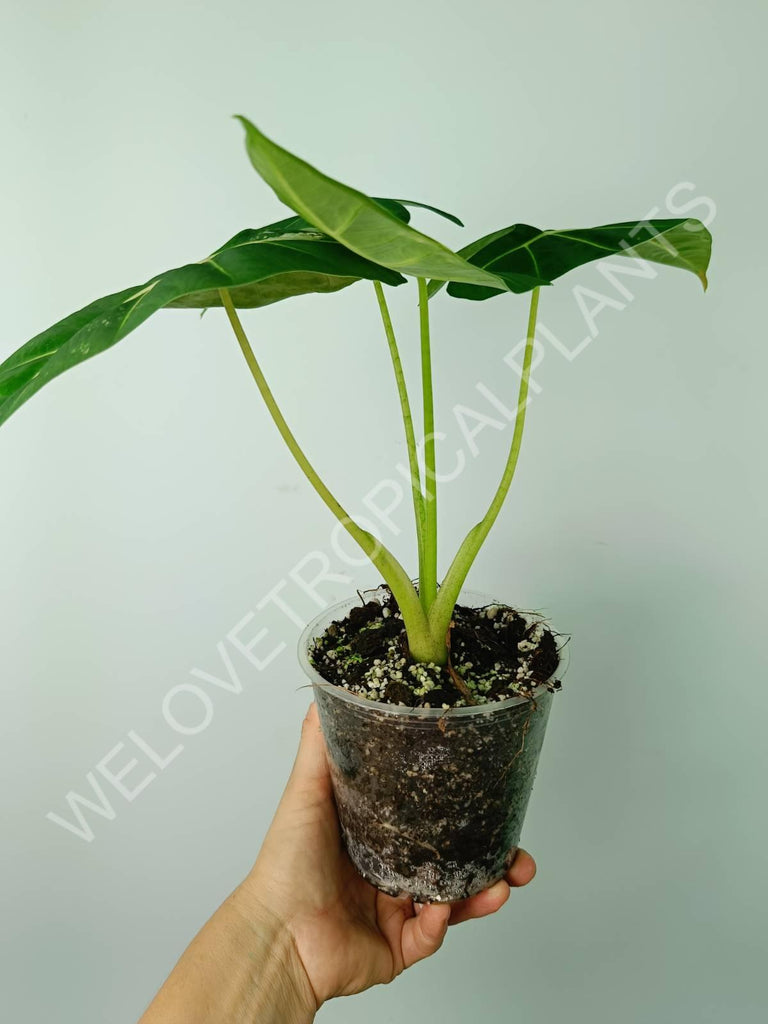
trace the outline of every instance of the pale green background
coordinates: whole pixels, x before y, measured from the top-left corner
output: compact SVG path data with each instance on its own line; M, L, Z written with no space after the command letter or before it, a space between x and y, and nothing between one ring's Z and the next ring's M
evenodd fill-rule
M490 2L108 3L6 3L0 21L3 356L50 323L95 297L206 254L236 231L282 217L281 207L248 166L233 113L242 112L320 166L374 193L425 199L463 215L467 232L419 215L417 223L454 244L515 220L562 228L642 216L681 181L717 204L711 292L704 297L692 276L665 271L655 282L628 280L637 300L599 316L600 336L573 363L548 350L512 499L471 577L475 587L544 611L573 636L571 676L553 714L524 840L538 858L539 877L494 919L455 929L439 956L390 986L324 1008L325 1022L442 1020L590 1024L758 1022L765 1014L765 601L765 398L764 121L766 4L755 2ZM220 314L168 313L39 394L0 431L2 612L2 1007L8 1021L132 1024L196 928L249 867L288 772L307 695L292 655L298 629L273 611L259 617L288 648L263 674L244 667L241 696L213 690L214 720L131 805L115 795L116 820L93 819L97 839L88 845L44 819L131 728L167 750L162 698L195 667L216 671L216 644L307 551L328 548L330 519L281 448ZM309 297L246 318L294 429L351 507L402 457L396 404L370 287L359 285L335 298ZM515 377L501 360L524 326L524 302L504 299L478 306L442 301L434 310L440 421L455 445L454 403L486 408L473 390L478 379L512 399ZM477 438L481 456L445 494L441 514L444 559L490 496L510 433L488 429ZM542 320L571 346L585 335L572 286L609 290L592 266L543 295ZM394 299L410 371L415 370L412 291ZM291 587L286 592L304 617L314 608ZM354 585L374 585L376 576L359 568ZM411 555L405 533L392 544L405 559Z

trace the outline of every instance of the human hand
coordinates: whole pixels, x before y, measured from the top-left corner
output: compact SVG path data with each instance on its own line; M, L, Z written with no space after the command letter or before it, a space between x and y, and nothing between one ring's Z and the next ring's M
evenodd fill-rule
M254 868L234 896L260 921L264 916L288 933L306 977L298 982L306 992L307 981L317 1007L333 996L354 994L379 983L388 983L408 967L438 951L449 926L497 912L509 898L510 887L524 886L535 876L535 864L529 853L519 850L505 878L479 894L456 903L415 905L409 897L389 897L360 877L343 847L333 796L331 780L316 706L312 703L303 724L301 740L294 767Z

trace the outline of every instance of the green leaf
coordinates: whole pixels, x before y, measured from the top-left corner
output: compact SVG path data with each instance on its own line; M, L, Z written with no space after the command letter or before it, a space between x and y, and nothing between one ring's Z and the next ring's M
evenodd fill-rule
M1 424L33 394L59 374L114 345L162 307L203 308L222 305L218 289L228 288L236 306L246 308L258 307L307 292L334 292L364 278L394 285L405 283L402 275L364 259L295 217L260 229L240 232L207 259L162 273L141 286L135 286L97 300L34 337L0 365L0 420ZM401 204L396 204L405 218L409 215Z
M465 227L464 223L455 215L430 205L410 200L401 200L392 201L406 206L428 210L452 222L460 227Z
M505 282L496 276L468 263L441 243L413 229L382 209L377 203L366 195L329 177L268 139L247 118L239 116L246 132L246 149L255 169L283 202L322 232L332 237L351 250L378 264L412 276L459 282L505 290ZM539 282L533 279L531 287Z
M648 261L688 270L698 277L705 291L708 286L707 272L711 256L712 236L703 223L696 219L682 219L676 225L675 221L654 221L657 233L650 233L648 238L638 242L633 241L630 248L622 250L622 255L638 258ZM666 223L670 227L662 228Z
M544 230L520 223L489 234L459 251L471 263L489 270L504 279L508 290L515 292L528 291L531 285L524 285L523 276L532 274L550 283L570 270L594 260L613 255L623 255L687 270L695 274L707 288L706 274L711 252L711 234L700 221L692 219L667 219L648 222L625 222L587 229L574 229L562 231ZM470 285L450 283L447 292L456 297L481 300L503 293L501 289L479 288ZM442 282L432 281L429 290L431 296L441 289Z

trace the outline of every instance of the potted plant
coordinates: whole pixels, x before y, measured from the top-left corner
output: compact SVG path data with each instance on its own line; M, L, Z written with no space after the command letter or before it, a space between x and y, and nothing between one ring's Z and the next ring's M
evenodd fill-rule
M268 139L250 121L241 117L250 163L295 215L262 228L243 230L209 256L97 300L31 339L0 366L0 424L54 376L114 345L160 308L223 308L265 404L286 445L315 491L368 557L385 583L376 591L332 608L308 627L300 642L300 659L313 684L327 744L341 824L349 853L363 875L386 892L407 892L419 901L460 899L501 878L520 833L553 694L560 684L563 647L546 620L463 590L470 568L499 514L512 482L522 442L541 288L576 267L613 253L692 271L705 285L712 238L703 224L691 218L630 222L556 232L518 224L489 233L456 252L410 226L409 208L421 207L461 224L454 216L421 203L373 198L328 177ZM237 313L310 292L333 292L362 280L372 282L394 371L409 459L418 562L416 579L376 537L356 523L319 475L285 421ZM513 436L498 487L482 517L466 536L440 584L437 573L437 481L429 306L445 286L448 297L476 301L507 294L531 293ZM416 279L421 361L422 429L419 441L384 287L404 285L409 277Z

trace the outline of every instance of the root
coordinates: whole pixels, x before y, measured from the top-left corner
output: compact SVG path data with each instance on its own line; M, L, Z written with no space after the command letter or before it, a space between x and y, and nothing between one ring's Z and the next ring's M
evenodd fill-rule
M452 666L451 657L451 629L454 624L452 620L447 631L445 641L448 652L448 661L446 665L447 672L453 684L465 700L469 706L477 706L477 702L471 692L465 681L461 678Z
M519 748L511 760L504 768L499 778L499 782L503 781L519 756L524 752L526 737L530 727L533 715L538 708L536 702L532 700L529 714L523 726L521 738L521 743Z
M378 822L381 828L394 833L406 840L427 850L433 854L436 859L441 859L441 854L435 847L428 843L422 841L386 822Z
M451 680L457 689L468 704L474 706L478 703L472 694L468 686L455 670L449 661L446 668Z

